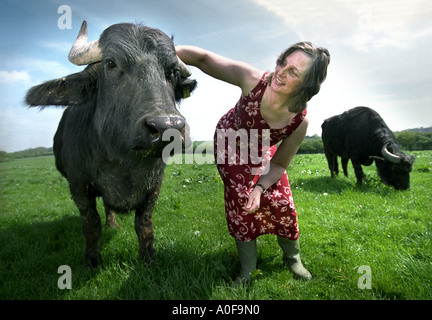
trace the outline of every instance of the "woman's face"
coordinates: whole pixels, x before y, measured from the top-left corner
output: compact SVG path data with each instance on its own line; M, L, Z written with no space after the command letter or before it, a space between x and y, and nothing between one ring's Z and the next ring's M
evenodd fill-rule
M292 53L284 60L282 64L277 65L271 82L271 88L276 92L285 95L290 96L296 90L303 80L312 62L311 58L307 54L299 50L297 50Z

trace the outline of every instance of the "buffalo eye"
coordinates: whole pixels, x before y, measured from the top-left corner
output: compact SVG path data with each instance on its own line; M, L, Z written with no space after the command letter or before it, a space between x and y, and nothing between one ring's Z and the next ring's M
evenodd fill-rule
M111 70L116 68L117 67L116 63L112 60L111 59L107 59L106 62L106 64L107 68Z
M173 81L174 77L174 70L173 69L169 70L166 74L166 76L167 80L172 81Z
M181 71L175 68L168 70L168 73L167 71L166 76L167 80L173 83L176 82L177 74L178 76L180 72Z

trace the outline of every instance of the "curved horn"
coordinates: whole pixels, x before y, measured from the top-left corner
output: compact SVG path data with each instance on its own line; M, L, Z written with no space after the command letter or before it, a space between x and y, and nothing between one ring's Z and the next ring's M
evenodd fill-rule
M97 40L87 43L87 22L84 20L82 24L78 35L76 40L71 49L68 56L69 61L76 65L85 65L101 61L102 59L102 53L99 47L99 40Z
M180 73L183 78L187 78L191 76L192 73L191 72L188 66L177 56L179 65L180 67Z
M402 163L400 162L402 161L401 157L398 156L392 153L387 150L387 145L384 145L381 150L381 152L384 158L385 159L390 162L396 164Z

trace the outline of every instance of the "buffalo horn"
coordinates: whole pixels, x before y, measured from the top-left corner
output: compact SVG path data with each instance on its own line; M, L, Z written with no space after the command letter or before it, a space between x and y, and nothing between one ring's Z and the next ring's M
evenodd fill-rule
M188 66L177 56L178 61L180 68L180 73L183 78L188 78L192 74Z
M381 150L381 152L384 158L385 159L390 162L395 164L399 164L401 162L402 158L392 153L387 150L387 145L384 145Z
M87 43L87 22L84 20L82 24L78 35L76 40L71 49L68 56L69 61L76 65L85 65L101 61L102 59L102 53L99 47L99 41L97 40Z

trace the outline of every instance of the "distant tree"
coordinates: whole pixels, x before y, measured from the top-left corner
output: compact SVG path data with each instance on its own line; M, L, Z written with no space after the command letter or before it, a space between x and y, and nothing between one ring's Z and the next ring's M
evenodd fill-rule
M11 153L7 153L3 151L0 151L0 162L9 161L16 159L32 157L36 157L43 156L53 155L53 148L37 147L39 148L33 148L15 152Z
M9 153L3 152L5 151L0 151L0 162L4 162L9 161L11 160L8 154Z
M402 149L410 151L419 150L432 150L432 133L428 133L418 132L410 130L410 131L395 132L395 135Z
M302 154L306 154L323 153L323 144L321 139L322 138L315 134L314 136L310 137L311 136L306 136L304 140L300 146L298 153Z

